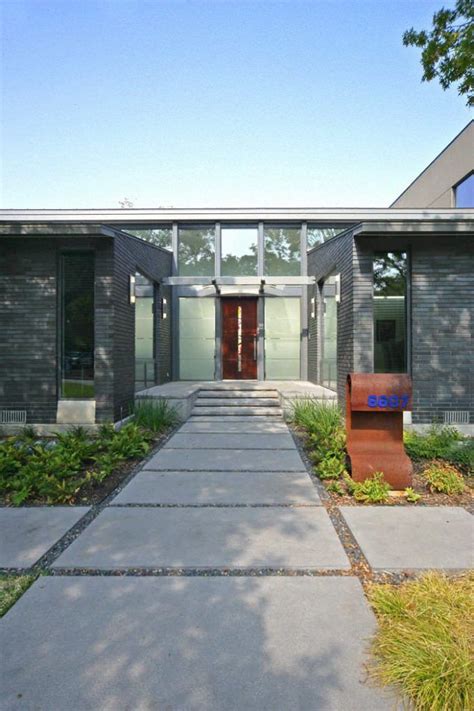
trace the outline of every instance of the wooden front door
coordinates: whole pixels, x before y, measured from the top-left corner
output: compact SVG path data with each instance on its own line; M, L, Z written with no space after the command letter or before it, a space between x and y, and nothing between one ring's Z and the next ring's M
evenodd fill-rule
M222 298L222 363L223 379L257 379L257 298Z

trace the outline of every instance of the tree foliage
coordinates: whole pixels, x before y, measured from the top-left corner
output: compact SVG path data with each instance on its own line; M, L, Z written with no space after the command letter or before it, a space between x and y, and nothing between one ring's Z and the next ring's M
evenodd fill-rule
M431 81L437 77L444 91L453 84L458 84L458 94L466 96L466 102L468 106L474 106L474 0L457 0L454 9L442 9L433 15L433 28L429 31L422 30L418 32L413 28L403 33L403 45L408 46L422 47L421 62L423 69L422 81Z

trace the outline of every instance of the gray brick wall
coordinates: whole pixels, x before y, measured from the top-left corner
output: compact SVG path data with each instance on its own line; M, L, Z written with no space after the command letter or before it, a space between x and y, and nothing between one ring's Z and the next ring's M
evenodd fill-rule
M171 254L135 238L98 236L49 237L38 234L34 236L1 237L0 243L0 409L26 409L28 422L55 423L58 394L58 264L61 251L70 249L93 250L95 254L95 382L96 418L99 423L116 419L129 411L134 398L135 357L134 352L135 318L134 307L129 304L129 275L139 270L156 281L171 273ZM168 319L163 321L156 315L156 330L157 382L169 380L171 357L171 300L168 293Z
M172 254L137 238L118 235L114 240L114 279L113 283L114 327L113 367L115 380L114 389L114 416L116 420L128 414L134 402L135 380L135 307L129 303L129 275L139 271L149 278L157 282L171 274L171 266ZM155 317L155 350L157 362L157 383L165 382L170 379L171 365L171 339L170 335L171 311L170 297L168 300L169 314L165 321L161 320L159 313L159 299L154 300L156 304Z
M59 254L67 250L90 250L95 252L95 354L97 418L102 421L112 416L113 373L110 367L113 352L112 283L113 260L112 239L105 237L20 237L0 239L0 334L0 408L5 409L26 409L28 422L54 423L56 419L58 392L58 288Z
M443 239L413 239L411 249L412 294L412 370L414 385L414 406L413 421L421 423L443 420L443 413L447 410L470 410L470 422L474 423L474 345L473 341L474 299L474 248L472 236L463 238L451 236Z
M15 409L26 410L28 423L32 421L50 423L56 421L57 378L56 361L56 279L57 257L55 241L46 239L39 242L32 238L7 238L0 241L0 409Z
M345 384L347 373L353 370L354 357L353 338L354 269L353 265L355 248L352 233L335 238L312 250L308 254L308 274L316 277L316 286L310 290L309 297L316 297L316 318L310 318L309 330L310 336L308 347L308 379L315 383L320 382L319 363L321 335L322 309L323 308L320 282L332 273L341 273L341 300L337 308L338 322L337 345L338 371L338 399L343 404L345 397Z

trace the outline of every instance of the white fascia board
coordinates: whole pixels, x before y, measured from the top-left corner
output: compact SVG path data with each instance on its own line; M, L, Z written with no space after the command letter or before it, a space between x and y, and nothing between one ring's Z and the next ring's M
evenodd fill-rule
M255 207L251 208L178 208L80 209L71 210L55 209L6 209L0 210L0 222L47 223L108 223L134 225L150 223L161 224L176 222L254 222L263 221L277 223L281 221L308 222L312 223L339 222L357 223L367 221L436 221L443 220L447 221L474 220L474 209L450 209L446 208L434 210L427 209L395 208L264 208Z
M411 234L438 234L449 233L450 235L458 233L464 234L469 233L474 233L474 214L471 218L462 220L458 219L449 221L441 217L435 220L428 220L418 221L408 220L406 221L396 220L384 222L364 222L354 227L353 232L354 236L362 235L366 234L371 235L392 233Z

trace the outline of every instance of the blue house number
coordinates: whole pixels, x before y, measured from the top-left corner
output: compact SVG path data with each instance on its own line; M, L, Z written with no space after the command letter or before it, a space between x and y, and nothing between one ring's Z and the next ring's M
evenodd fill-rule
M399 395L393 395L389 396L385 395L369 395L368 398L367 403L369 407L390 408L400 408L405 409L408 405L409 400L410 396L406 394L398 396Z

